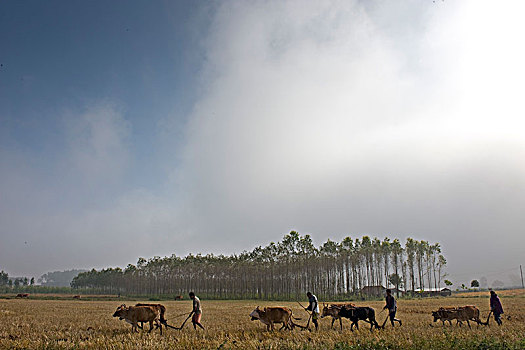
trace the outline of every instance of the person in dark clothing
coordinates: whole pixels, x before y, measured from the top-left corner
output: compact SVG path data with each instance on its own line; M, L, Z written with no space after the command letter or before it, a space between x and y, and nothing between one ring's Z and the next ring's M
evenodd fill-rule
M501 326L502 325L501 314L503 314L504 313L502 305L500 300L495 291L490 291L490 308L494 316L494 320Z
M388 309L389 313L390 321L392 325L393 328L394 326L394 321L397 321L401 327L402 323L401 320L395 318L397 310L397 304L394 297L392 296L391 291L392 290L388 289L386 291L386 304L383 309Z
M319 309L317 297L310 292L307 292L307 296L309 300L309 306L304 310L311 311L312 315L312 321L315 325L315 329L318 330L318 323Z

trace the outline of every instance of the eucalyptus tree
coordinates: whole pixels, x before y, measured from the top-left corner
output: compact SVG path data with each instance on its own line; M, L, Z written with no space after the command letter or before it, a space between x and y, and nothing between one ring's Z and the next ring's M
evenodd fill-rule
M294 299L302 296L309 289L326 299L345 298L358 293L365 286L394 284L399 291L401 284L408 288L408 278L414 291L416 280L423 289L423 275L439 285L444 273L445 261L438 244L431 245L425 241L418 241L408 238L404 249L398 239L378 239L367 236L353 239L347 236L340 242L328 240L316 248L310 236L291 231L279 242L257 247L252 250L231 255L189 254L183 258L172 255L168 257L139 258L136 265L129 264L125 269L111 268L80 273L71 284L73 288L84 288L96 293L124 293L134 295L178 295L194 289L203 297L216 298Z
M393 269L394 269L394 274L398 277L395 279L395 284L397 297L399 297L399 288L400 282L401 280L399 276L400 270L402 264L403 256L403 251L404 251L398 238L394 239L390 246L391 257Z
M411 283L411 290L415 292L415 284L416 286L415 277L416 255L417 247L417 243L414 239L410 238L407 238L405 245L406 256L407 258L406 262ZM405 282L406 284L406 279Z
M387 281L388 283L388 276L390 268L390 260L391 246L390 239L385 237L381 245L381 250L383 255L384 269L384 275L385 281ZM385 286L387 286L387 283L385 282Z

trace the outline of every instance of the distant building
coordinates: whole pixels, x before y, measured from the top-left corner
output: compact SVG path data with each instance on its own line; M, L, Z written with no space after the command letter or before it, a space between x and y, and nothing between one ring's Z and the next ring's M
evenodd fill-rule
M452 293L450 289L448 288L443 288L442 290L441 288L440 295L443 296L451 296Z
M365 286L360 290L361 294L372 297L381 297L385 295L386 293L386 288L380 285L381 286Z
M448 288L441 288L443 289L437 288L430 288L428 289L422 290L420 289L415 291L414 294L423 297L428 297L445 296L449 296L452 294L450 289Z

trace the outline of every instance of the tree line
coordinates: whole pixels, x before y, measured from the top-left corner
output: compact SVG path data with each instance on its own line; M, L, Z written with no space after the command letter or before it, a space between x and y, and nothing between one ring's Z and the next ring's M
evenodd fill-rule
M33 286L35 283L34 277L30 278L26 277L10 278L9 277L8 273L3 270L1 271L0 272L0 286L16 287L23 286L29 286L29 285Z
M408 238L403 246L399 239L361 237L354 239L347 237L340 242L328 240L319 247L315 247L310 236L291 231L279 242L257 247L253 250L231 255L190 254L185 257L172 256L162 258L157 256L149 259L139 258L136 265L129 264L125 269L113 268L83 272L73 279L71 286L97 293L120 293L128 295L181 295L191 290L206 298L229 299L292 299L302 297L308 289L324 299L337 300L359 295L364 286L382 286L411 291L441 287L446 259L441 253L440 245Z
M48 272L42 275L38 280L39 284L43 286L58 287L69 287L74 277L75 277L82 272L86 272L86 270L80 269L73 269L69 270L63 271L58 271Z

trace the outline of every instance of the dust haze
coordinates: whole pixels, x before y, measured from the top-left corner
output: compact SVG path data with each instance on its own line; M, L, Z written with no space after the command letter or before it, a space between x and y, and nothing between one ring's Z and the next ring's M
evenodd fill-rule
M498 272L519 266L525 254L524 236L525 176L524 106L519 94L525 77L523 48L519 43L524 29L515 3L412 1L390 4L349 1L310 1L244 2L224 1L214 8L208 35L199 43L204 59L198 77L197 99L183 126L166 116L158 126L159 161L165 164L162 182L153 189L124 182L134 160L129 132L134 127L118 103L94 102L83 111L64 111L64 126L59 132L66 146L44 171L38 156L0 150L1 190L0 212L1 228L0 266L13 275L36 275L59 269L124 266L142 256L196 253L234 253L276 240L291 230L311 234L316 243L345 236L358 237L367 234L378 237L427 239L441 244L452 280L465 283L482 276L495 279Z

